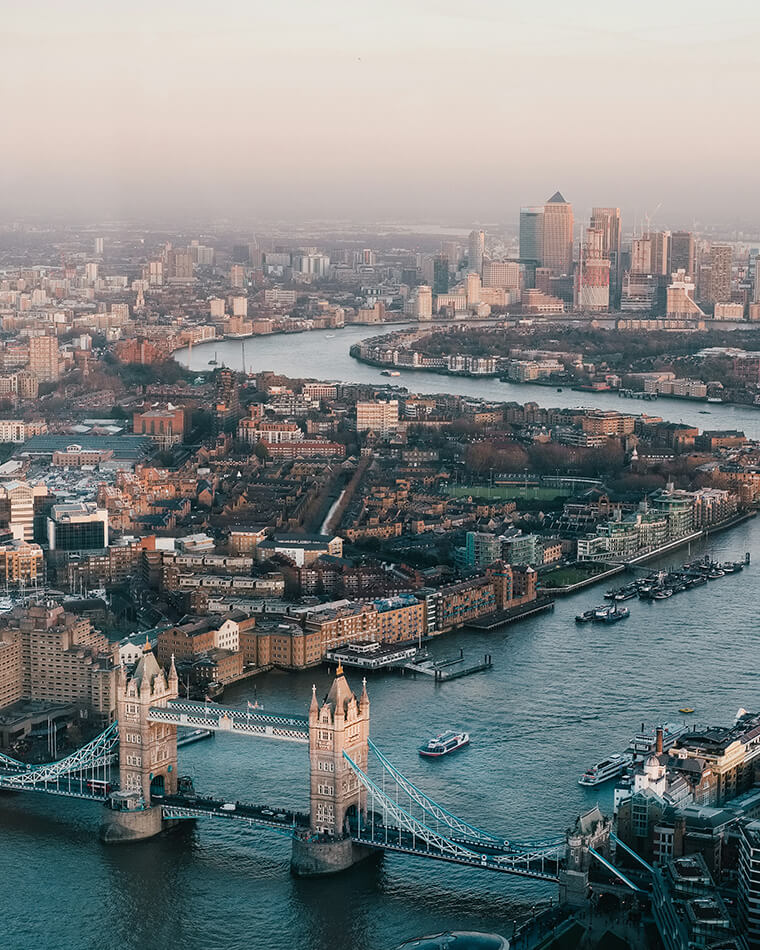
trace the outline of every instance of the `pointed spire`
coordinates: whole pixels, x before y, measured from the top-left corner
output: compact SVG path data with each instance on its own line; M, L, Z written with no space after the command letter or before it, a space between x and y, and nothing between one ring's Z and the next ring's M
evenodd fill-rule
M338 665L336 669L336 676L343 676L344 674L343 665L342 667L342 662L339 661Z
M369 703L369 699L367 691L367 681L365 676L362 681L362 693L360 699L360 707L364 707L365 705Z
M317 699L316 694L316 686L314 683L312 686L312 697L310 707L310 712L318 712L319 708Z
M152 648L148 634L146 632L146 639L145 643L143 647L143 653L148 653L152 651Z

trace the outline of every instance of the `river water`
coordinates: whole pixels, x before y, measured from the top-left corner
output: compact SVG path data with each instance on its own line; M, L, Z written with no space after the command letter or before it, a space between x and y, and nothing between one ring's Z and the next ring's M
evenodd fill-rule
M494 655L494 670L445 684L381 673L370 678L371 730L374 741L405 774L454 813L514 840L560 835L580 811L596 803L611 808L611 788L582 789L576 782L583 769L610 752L622 750L642 721L673 721L682 705L694 706L696 721L730 723L739 706L760 709L756 580L760 567L760 518L691 548L693 554L709 549L718 559L737 559L750 550L756 566L664 602L630 602L631 618L611 627L574 624L574 614L600 601L600 588L558 601L555 610L491 633L460 632L433 644L435 654ZM297 880L289 876L289 841L267 831L243 832L214 820L126 848L105 847L98 842L99 808L91 804L28 794L0 796L0 878L6 882L0 907L3 949L156 950L170 946L191 950L389 950L408 937L443 929L479 929L510 935L513 921L556 892L544 884L392 854L331 879ZM305 747L220 736L180 749L180 772L193 774L199 792L305 810L307 803L307 755ZM349 342L368 334L366 328L335 333L335 337L307 334L246 342L247 367L315 377L380 380L376 370L354 363L346 354ZM270 673L255 681L256 696L268 711L306 712L313 681L323 696L331 677L320 669L300 674ZM450 391L573 405L574 393L420 374L410 385L422 392ZM430 735L450 725L471 731L471 747L438 762L419 759L415 748ZM712 417L697 416L690 404L676 403L678 416L757 433L752 410L712 407ZM228 691L224 702L242 706L255 695L253 682ZM221 360L232 366L240 343L215 344ZM208 348L192 351L195 369L208 359ZM664 399L646 409L669 416ZM686 558L686 550L665 558L670 564ZM608 396L602 404L631 406ZM349 682L360 689L359 677L349 672Z

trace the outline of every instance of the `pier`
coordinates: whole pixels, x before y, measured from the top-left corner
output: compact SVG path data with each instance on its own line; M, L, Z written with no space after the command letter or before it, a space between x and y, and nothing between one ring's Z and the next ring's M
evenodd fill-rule
M456 679L491 669L493 665L491 654L485 654L482 660L471 663L467 663L464 656L464 651L460 649L459 656L437 659L439 660L428 659L406 663L404 669L414 673L430 676L437 682L442 682Z

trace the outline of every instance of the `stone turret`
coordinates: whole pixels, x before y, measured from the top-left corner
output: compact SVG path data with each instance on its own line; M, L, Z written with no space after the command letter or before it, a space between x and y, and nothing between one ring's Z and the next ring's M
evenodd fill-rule
M149 717L150 707L160 707L178 696L178 678L173 658L167 676L158 663L147 639L142 655L131 675L122 667L118 675L117 708L119 735L119 792L111 796L110 806L101 830L101 837L108 842L130 841L153 836L162 830L161 808L152 806L152 795L174 794L177 789L177 742L176 725L150 722Z
M353 693L339 664L333 684L322 704L318 703L314 686L309 712L310 780L310 831L294 839L291 866L293 873L302 876L315 876L340 872L372 853L370 849L352 843L350 832L352 824L366 808L361 786L344 753L363 771L367 770L370 707L365 679L360 699Z
M361 809L360 784L344 755L344 751L364 772L367 767L370 705L365 681L361 699L357 701L339 665L329 693L320 708L314 690L309 715L310 759L310 809L312 830L319 833L339 836L344 834L346 817L356 817Z

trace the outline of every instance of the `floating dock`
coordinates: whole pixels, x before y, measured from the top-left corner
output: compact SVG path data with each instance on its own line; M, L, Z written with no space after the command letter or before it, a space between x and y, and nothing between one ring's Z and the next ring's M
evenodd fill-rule
M403 668L413 673L432 677L437 682L442 682L457 679L462 677L491 669L493 665L491 654L486 654L481 661L467 663L462 649L458 656L443 658L437 660L429 659L421 661L407 663Z

